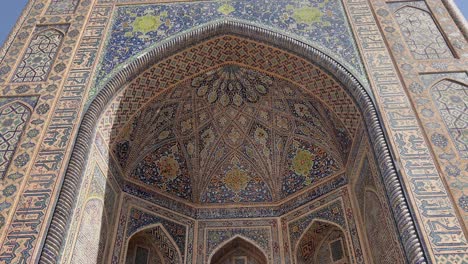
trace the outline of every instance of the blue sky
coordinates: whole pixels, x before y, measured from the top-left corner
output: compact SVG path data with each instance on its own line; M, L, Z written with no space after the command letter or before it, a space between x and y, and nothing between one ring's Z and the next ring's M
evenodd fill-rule
M27 1L28 0L1 0L0 17L0 43L3 43L7 37L11 29L15 23ZM465 16L468 17L468 0L455 0Z

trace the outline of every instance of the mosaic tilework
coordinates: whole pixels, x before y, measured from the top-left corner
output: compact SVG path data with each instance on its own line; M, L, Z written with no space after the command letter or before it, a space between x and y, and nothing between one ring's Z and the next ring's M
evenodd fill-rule
M372 86L376 95L376 100L380 109L389 134L389 140L400 157L402 178L406 183L407 192L415 213L413 215L421 225L421 239L427 243L430 255L434 254L435 258L446 258L451 254L468 254L468 244L462 230L460 222L455 211L456 210L443 183L444 171L439 171L420 126L418 118L426 124L433 123L433 119L426 121L423 115L417 116L427 104L422 101L431 102L430 98L421 98L421 93L413 95L421 99L421 105L417 105L418 114L414 111L413 107L402 84L401 75L407 80L408 91L418 91L421 84L415 81L418 77L417 70L411 57L411 53L403 42L402 36L397 29L398 25L391 17L392 12L387 2L378 0L370 2L362 0L352 1L345 0L346 5L350 13L353 28L357 35L358 42L363 46L362 52L366 66L370 73ZM401 71L398 73L390 53L394 54ZM386 41L381 34L380 29L385 29ZM368 13L375 9L376 18ZM442 5L438 0L431 3ZM435 213L446 210L444 214ZM448 182L450 177L445 177Z
M314 183L322 178L329 176L336 172L339 168L336 161L325 152L325 151L307 143L299 141L294 141L290 147L289 151L287 168L290 172L283 178L282 187L282 191L283 195L290 194L302 189L305 187Z
M264 264L268 263L264 253L254 244L241 237L236 237L217 251L211 258L210 263L213 264L230 264L232 263L237 264Z
M304 234L298 245L296 255L297 259L297 263L322 263L326 264L341 263L350 263L348 250L348 246L346 242L346 237L339 227L333 225L325 222L315 221L307 230ZM333 241L335 246L331 247Z
M267 258L268 262L276 264L282 263L280 255L280 243L278 235L278 223L276 219L250 219L246 220L241 220L199 221L198 236L199 239L197 247L198 251L197 263L208 263L208 258L213 255L224 245L237 237L239 237L246 240L262 251Z
M251 67L260 72L278 75L301 87L302 86L323 101L344 125L349 132L351 139L360 122L360 115L352 100L342 87L327 74L312 64L296 56L274 48L242 38L231 36L222 36L207 41L166 59L153 66L131 82L127 88L113 100L100 121L99 128L106 141L113 141L116 135L124 124L128 122L132 114L159 93L179 83L187 78L191 78L195 74L211 70L215 67L229 63L235 63Z
M130 177L138 180L144 184L150 185L156 185L160 190L188 200L192 200L192 193L191 180L187 168L186 162L177 143L170 143L144 157L142 162L138 164L134 171L130 175Z
M177 85L172 89L153 98L120 129L114 123L114 130L120 131L110 146L124 171L130 173L130 180L152 188L195 202L219 203L254 202L270 202L290 195L339 172L345 159L351 136L334 112L317 99L305 93L294 84L262 72L231 63L197 75ZM216 89L209 88L211 80L219 84ZM252 75L263 81L256 83L252 81ZM339 130L342 137L335 137Z
M156 227L140 231L131 239L129 243L131 243L133 239L143 239L146 243L146 245L155 246L160 254L161 254L164 261L161 263L174 264L178 264L183 263L182 257L177 249L177 246L173 244L173 243L169 237L172 236L161 226L156 226ZM133 256L127 253L127 263L131 263L129 256Z
M463 174L463 159L466 159L463 149L465 143L458 142L452 139L460 135L462 139L464 130L459 133L455 131L450 131L449 124L455 125L454 120L459 120L455 123L463 125L464 119L456 119L457 113L460 115L459 110L453 112L453 117L448 110L452 108L451 97L449 94L450 90L446 90L441 92L433 91L440 85L448 84L463 85L468 83L468 76L466 72L452 72L448 73L427 73L419 75L424 85L419 95L426 95L426 99L420 98L418 104L423 107L423 116L431 120L427 127L431 142L434 149L438 154L439 161L447 175L446 179L450 187L450 190L462 213L466 220L468 215L468 208L467 204L468 198L468 191L466 187L468 184L468 178L460 176ZM458 109L464 109L460 103L453 105L458 106ZM437 102L435 97L443 99L443 102ZM458 163L456 152L462 161ZM456 102L459 95L453 94ZM447 128L447 132L443 132L443 127ZM440 114L440 119L433 118ZM463 94L464 90L457 90ZM445 101L442 95L446 95ZM450 102L447 107L446 102ZM430 107L426 105L432 104ZM438 109L442 106L442 109Z
M104 161L100 159L94 148L91 154L93 158L85 174L82 185L73 219L68 230L68 237L62 255L61 263L85 263L91 259L98 259L97 263L104 263L107 259L111 245L111 241L113 234L113 227L116 223L115 219L117 218L119 193L118 189L113 182L113 178L110 174L104 175L103 171L106 171Z
M207 255L211 255L215 251L216 247L220 245L224 242L236 236L244 237L254 242L265 252L269 252L272 250L270 249L271 237L270 230L263 228L232 228L234 229L207 230L206 234L207 250Z
M173 221L148 213L142 212L135 208L130 211L130 217L132 217L128 220L127 233L127 237L132 235L139 230L147 226L154 224L161 224L168 233L169 233L176 244L182 255L185 255L186 243L187 228L183 225L177 223Z
M127 183L124 187L124 192L135 196L143 200L146 200L154 204L196 219L223 219L230 218L235 219L240 218L277 217L283 215L288 212L324 195L346 185L347 181L345 174L337 177L310 189L306 192L292 198L277 206L264 204L253 207L252 204L248 207L241 206L231 207L207 207L195 208L185 203L175 200L157 192L152 192L135 185Z
M371 254L372 258L375 263L404 263L404 255L401 249L398 235L395 230L388 206L386 204L384 191L377 176L375 164L371 163L368 157L364 157L363 163L357 174L358 178L354 186L355 194L357 200L361 215L368 242L370 246L369 250Z
M86 66L86 63L81 64L81 63L79 64L84 67ZM79 82L84 79L78 79L77 77L76 81ZM455 259L455 255L453 258ZM105 1L100 1L103 2ZM86 82L86 77L85 80ZM73 106L72 103L71 105ZM61 143L64 144L66 143ZM81 58L83 58L82 56ZM79 61L78 59L77 61ZM77 93L79 93L78 91ZM72 119L71 117L70 119Z
M48 8L46 12L46 15L60 15L73 14L80 0L51 0Z
M304 207L291 211L281 218L281 229L283 233L284 240L283 245L286 250L285 255L285 263L296 263L295 259L296 253L300 253L299 245L304 236L303 234L307 232L312 225L317 221L325 222L338 227L345 232L346 242L348 246L351 263L364 263L363 253L361 248L356 225L350 203L347 189L341 189L320 199L308 204Z
M68 25L55 25L53 26L38 26L19 65L18 65L15 73L11 81L14 82L40 82L46 80L54 62L57 53L60 47L65 34L68 29Z
M0 98L0 179L3 179L15 152L16 148L30 118L37 101L38 97L17 97L7 98Z
M327 207L310 214L306 217L301 218L295 221L288 224L288 229L291 230L289 237L292 245L297 245L299 242L303 232L307 232L311 223L313 223L313 220L316 219L320 220L321 219L326 220L344 228L346 227L346 222L343 210L342 210L340 202L336 202Z
M468 86L465 84L448 80L443 80L433 86L431 90L433 98L452 138L462 158L468 159L468 108L467 104L468 100Z
M348 29L345 14L340 2L327 0L319 2L309 0L300 2L289 0L274 3L266 0L246 1L236 0L228 1L210 1L186 3L178 3L151 5L132 5L119 7L116 11L112 28L112 34L109 38L101 69L98 76L99 81L120 64L141 52L156 43L196 26L202 25L212 21L227 18L232 18L244 20L261 25L278 29L302 39L307 42L312 42L321 49L335 55L335 57L359 76L363 76L360 60Z
M179 263L192 263L192 257L194 248L193 241L195 222L172 212L131 197L125 194L123 201L116 238L114 244L111 263L120 263L119 260L125 256L126 247L130 236L142 230L145 230L154 226L159 225L163 227L171 237L182 256L183 260Z
M57 61L48 74L47 82L43 82L31 84L10 84L8 89L2 89L2 95L13 95L18 92L22 95L41 94L35 111L28 126L28 130L25 134L24 141L19 147L16 155L22 157L23 162L18 164L12 163L6 177L9 183L17 187L17 195L3 198L12 206L1 210L1 214L9 220L6 226L0 225L0 235L1 239L0 262L29 262L38 257L42 244L36 243L43 238L49 222L49 215L54 206L49 206L51 199L55 199L58 189L59 175L63 175L66 152L72 144L70 139L76 134L77 120L81 111L80 106L87 87L92 65L87 64L90 60L74 61L74 49L81 50L86 49L88 54L95 55L101 42L99 41L103 36L97 32L104 29L110 14L110 7L97 6L93 12L88 6L80 5L75 12L77 16L72 23L64 16L47 16L41 18L41 25L65 25L70 22L66 35L57 55ZM48 4L41 0L34 4L27 23L19 34L3 62L12 65L19 63L23 49L30 45L25 40L33 36L39 18ZM93 26L85 29L85 23ZM10 202L14 198L17 203ZM70 68L65 67L70 64Z
M390 5L394 11L395 18L399 25L402 33L407 44L415 59L423 60L426 59L442 59L453 58L452 53L445 40L434 21L434 20L427 6L424 1L413 1L415 2L390 3Z
M230 162L224 164L225 167L220 168L222 174L216 174L211 179L207 187L203 192L201 199L201 202L208 203L261 202L272 202L272 196L268 186L262 178L254 173L252 168L245 167L249 162L240 159L236 157L232 157Z

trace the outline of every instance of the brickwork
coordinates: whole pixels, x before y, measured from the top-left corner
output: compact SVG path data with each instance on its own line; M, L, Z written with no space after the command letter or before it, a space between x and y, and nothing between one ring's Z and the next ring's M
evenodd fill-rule
M84 0L31 0L5 45L0 49L0 263L125 263L146 238L151 257L170 263L207 263L213 258L219 260L219 252L234 252L231 259L273 263L299 263L313 259L323 263L468 263L467 125L468 46L462 23L446 0L405 1L393 0L254 1ZM394 245L392 251L385 251L385 239ZM248 252L243 245L251 245L254 250ZM177 104L170 116L170 104Z

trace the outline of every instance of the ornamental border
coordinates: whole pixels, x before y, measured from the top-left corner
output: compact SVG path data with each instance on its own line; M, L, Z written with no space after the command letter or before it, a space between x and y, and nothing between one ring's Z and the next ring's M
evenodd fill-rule
M108 104L120 90L124 88L126 83L132 80L152 65L195 44L220 35L231 34L253 39L298 55L320 67L335 78L346 88L361 110L368 133L378 160L386 191L392 211L407 258L410 263L428 263L413 215L408 198L404 192L401 181L394 164L376 107L367 91L349 71L330 57L322 52L305 43L279 33L250 24L233 20L223 19L189 31L170 40L139 56L133 61L125 66L108 80L93 100L83 117L57 202L41 253L39 263L56 263L62 250L73 210L77 199L79 188L98 120Z

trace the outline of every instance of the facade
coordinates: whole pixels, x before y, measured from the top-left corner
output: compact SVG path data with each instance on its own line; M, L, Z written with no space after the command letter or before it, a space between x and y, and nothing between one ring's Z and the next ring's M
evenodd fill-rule
M276 0L218 0L196 1L134 0L30 0L0 52L0 263L211 263L215 264L314 263L468 263L468 128L468 26L451 0Z

